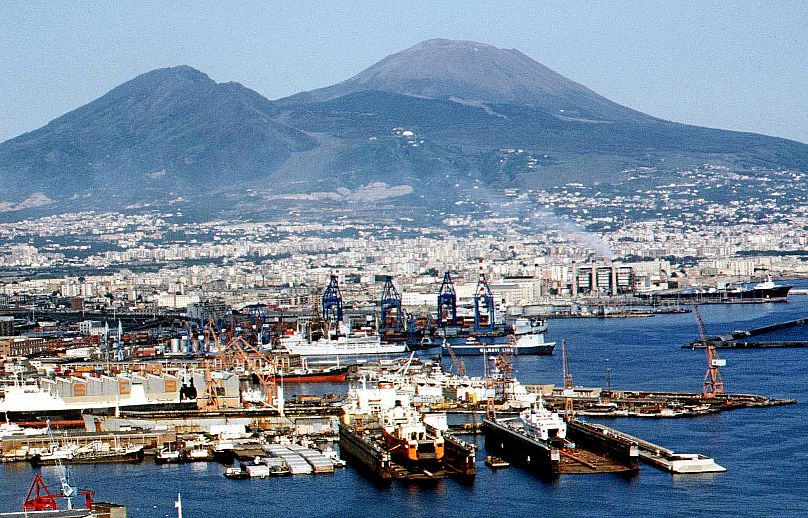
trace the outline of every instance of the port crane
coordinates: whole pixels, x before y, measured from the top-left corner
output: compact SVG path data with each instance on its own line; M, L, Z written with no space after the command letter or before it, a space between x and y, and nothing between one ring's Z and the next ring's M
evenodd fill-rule
M343 300L339 286L338 278L336 274L331 274L329 283L323 293L321 307L323 321L331 322L343 322Z
M495 327L495 309L494 298L491 290L481 266L479 277L474 300L474 327L475 331L494 331Z
M451 277L449 271L446 271L437 297L437 326L441 328L448 326L457 326L457 297L453 282Z
M405 315L403 310L401 297L398 291L394 285L391 276L386 276L380 299L380 312L379 333L384 334L390 331L399 332L404 330Z
M720 359L712 343L707 341L702 318L697 304L693 304L693 312L695 317L699 334L699 338L705 350L707 359L707 370L705 374L703 382L702 397L709 398L724 395L724 384L718 368L726 365L726 360Z
M276 363L267 357L254 345L249 343L240 336L232 337L223 345L219 340L211 322L208 329L225 368L237 373L248 372L258 381L261 386L262 401L266 404L271 405L275 386Z

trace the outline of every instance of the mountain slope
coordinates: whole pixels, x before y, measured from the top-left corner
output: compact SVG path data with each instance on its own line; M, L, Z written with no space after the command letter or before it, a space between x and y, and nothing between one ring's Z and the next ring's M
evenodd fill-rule
M51 203L51 207L122 206L135 201L159 204L180 197L194 201L203 212L228 207L236 211L269 210L277 200L354 200L396 195L396 203L436 207L451 205L471 183L486 183L491 189L559 185L571 182L617 182L623 173L638 166L657 168L664 172L709 162L740 168L759 167L808 171L808 145L767 136L691 126L661 120L618 105L517 52L466 41L430 40L388 57L343 83L272 102L237 83L216 83L198 70L185 66L156 70L139 76L39 129L0 144L0 206L7 211Z
M236 83L217 84L204 74L189 66L154 70L119 86L100 98L53 121L44 127L0 144L0 173L5 180L5 190L10 193L37 190L50 195L77 194L89 189L107 189L127 198L128 191L203 188L207 189L260 176L273 170L294 152L310 149L315 142L299 131L273 121L278 111L270 101Z
M284 102L303 102L324 101L362 91L376 91L439 99L455 99L468 102L521 104L534 107L561 118L583 118L607 121L648 121L654 118L617 104L551 70L515 49L501 49L476 42L432 39L385 58L351 78L338 84L287 98Z

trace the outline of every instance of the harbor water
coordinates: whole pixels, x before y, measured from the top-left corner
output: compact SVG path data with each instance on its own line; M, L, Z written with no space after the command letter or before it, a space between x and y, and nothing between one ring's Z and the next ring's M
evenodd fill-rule
M714 516L808 516L808 386L804 374L808 349L719 350L728 365L721 370L727 392L764 394L772 397L797 399L799 404L767 408L738 410L715 415L667 419L615 418L604 423L682 453L701 453L712 457L729 471L717 474L673 476L643 464L637 476L572 475L547 483L515 467L494 471L484 466L483 436L466 438L479 445L477 478L469 484L447 479L427 485L397 483L381 487L349 466L330 475L288 477L237 481L223 478L224 467L214 462L156 466L150 460L138 465L82 465L71 468L72 476L81 488L93 488L98 499L126 504L129 517L153 518L177 515L172 503L181 492L185 516L227 517L292 516L296 518L330 516L477 516L490 513L509 516ZM514 375L524 383L562 383L560 341L567 340L571 373L576 386L606 386L605 361L608 357L612 388L700 392L706 367L705 351L680 348L698 334L693 313L641 318L551 320L547 339L560 342L553 356L514 357ZM721 305L703 306L701 311L708 336L808 316L808 296L791 296L788 303ZM0 511L18 510L36 470L25 464L4 464L0 470ZM759 340L808 340L808 326L780 331ZM52 491L58 488L58 477L53 468L43 467L41 472ZM481 359L465 358L470 375L482 373Z

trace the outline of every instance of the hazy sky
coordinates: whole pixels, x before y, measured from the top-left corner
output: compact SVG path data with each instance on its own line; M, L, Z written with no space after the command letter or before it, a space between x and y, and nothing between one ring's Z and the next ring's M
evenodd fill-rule
M0 141L38 127L143 72L160 67L189 63L219 81L237 81L272 99L342 81L385 56L430 38L466 39L519 50L564 75L617 102L658 117L687 123L780 136L808 142L808 1L744 2L627 1L568 2L381 1L377 2L145 2L1 2L0 13Z

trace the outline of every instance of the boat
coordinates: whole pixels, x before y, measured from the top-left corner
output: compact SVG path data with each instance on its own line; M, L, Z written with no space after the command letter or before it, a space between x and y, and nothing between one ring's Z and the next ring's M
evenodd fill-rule
M235 445L232 441L221 439L213 445L213 458L218 462L228 465L233 463L236 457L235 449Z
M229 467L225 469L224 476L227 478L235 480L241 480L250 478L250 475L240 466L238 467Z
M382 355L399 354L407 352L407 347L405 343L383 343L379 335L371 334L352 333L343 322L339 322L337 329L330 332L318 340L310 341L298 331L280 338L280 346L291 354L295 354L305 357L370 357Z
M466 337L463 343L454 343L447 341L455 355L479 355L484 354L495 355L501 352L508 352L514 355L549 355L553 353L555 342L545 342L544 337L547 328L546 321L537 319L519 318L509 327L514 333L507 335L507 341L486 341L477 334L473 334Z
M203 461L207 461L212 460L214 456L211 451L207 448L202 446L197 446L187 451L185 457L187 461L192 462Z
M542 398L539 398L538 402L520 413L519 418L522 424L525 435L534 439L548 444L557 440L565 440L567 431L567 424L564 420L558 413L550 411L544 406Z
M7 438L43 435L47 433L47 428L24 428L15 423L10 422L7 415L5 423L0 424L0 440Z
M170 446L166 446L157 453L155 457L155 464L173 464L180 463L184 461L184 459L180 451L176 449L172 450Z
M509 467L510 463L500 457L495 456L491 455L487 455L485 459L485 463L489 468L495 469Z
M30 457L30 464L35 467L56 464L60 462L67 464L86 464L126 462L133 463L141 462L144 458L144 445L132 445L124 446L118 445L110 446L99 440L84 446L78 446L74 444L53 446L47 452Z
M419 463L425 466L438 462L444 457L444 439L442 433L436 429L428 430L420 415L409 403L408 397L400 397L395 403L394 407L381 413L380 420L386 448L393 458L407 464Z
M690 287L681 289L657 291L637 294L638 298L650 300L655 303L662 302L697 303L712 303L753 302L785 302L792 287L791 285L777 284L768 275L765 281L754 284L746 284L738 286L728 285L720 288L716 287Z

